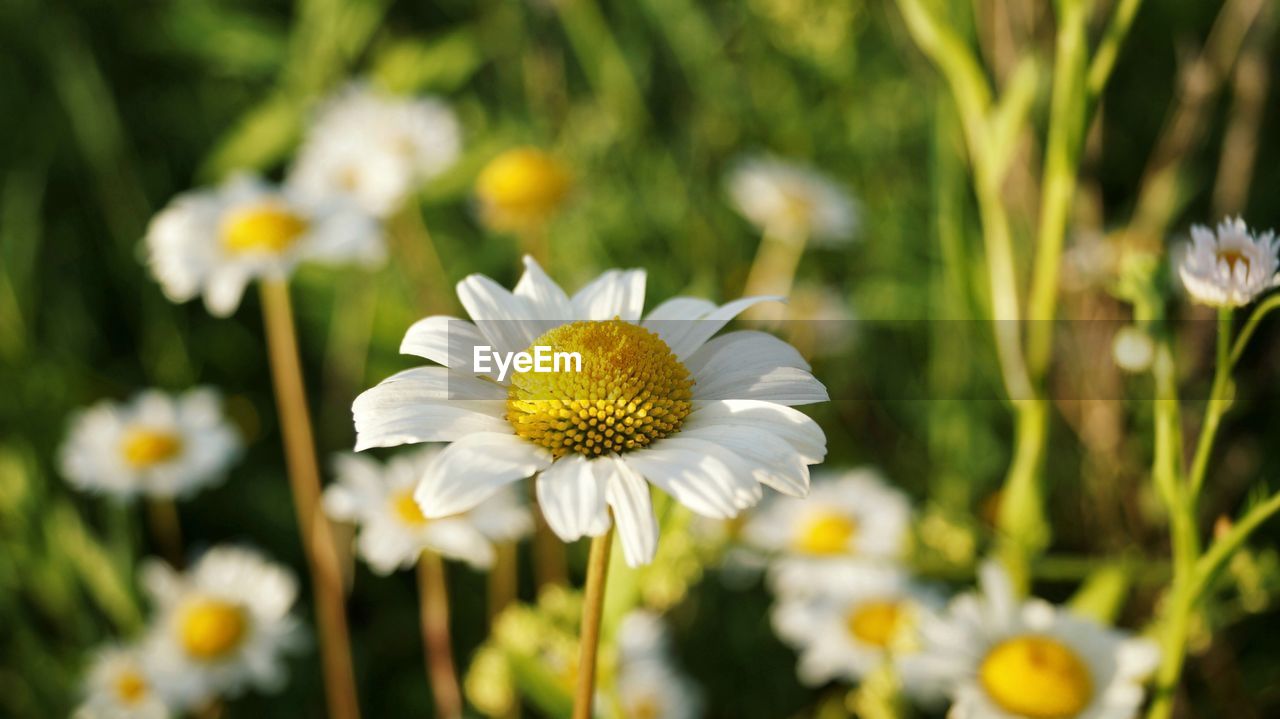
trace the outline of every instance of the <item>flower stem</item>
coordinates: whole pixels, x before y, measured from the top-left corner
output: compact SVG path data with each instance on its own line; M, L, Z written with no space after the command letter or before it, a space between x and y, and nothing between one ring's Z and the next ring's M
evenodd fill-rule
M149 499L146 503L147 521L153 538L159 547L162 555L172 567L180 569L185 565L183 546L183 539L180 521L175 501L169 497Z
M805 236L789 237L773 231L766 230L762 237L756 256L750 269L744 290L744 296L776 295L785 297L790 295L799 265L807 243ZM781 320L786 312L784 307L773 302L749 308L744 314L744 318L759 321Z
M591 719L593 712L592 708L595 690L595 682L598 646L613 531L612 527L604 534L592 539L589 554L580 640L580 648L576 689L572 719Z
M418 574L421 626L426 657L427 675L436 707L436 715L442 719L461 719L463 710L463 704L453 658L450 634L448 596L443 560L438 554L425 550L419 559Z
M301 537L313 581L326 695L330 716L339 719L358 719L360 714L344 604L341 569L330 523L320 510L320 477L297 344L297 337L287 283L282 279L267 279L260 283L265 329L287 468Z

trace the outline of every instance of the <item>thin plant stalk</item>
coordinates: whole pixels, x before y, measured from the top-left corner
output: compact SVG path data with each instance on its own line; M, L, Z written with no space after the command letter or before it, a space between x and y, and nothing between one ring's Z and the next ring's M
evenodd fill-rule
M513 541L505 541L497 544L495 561L489 575L489 617L491 626L503 609L515 601L518 589L518 561L517 544Z
M749 272L744 291L744 296L759 296L766 295L789 296L807 243L804 236L788 236L777 232L766 230L763 235L755 258ZM744 318L761 321L780 320L785 310L774 303L753 306L744 313Z
M572 719L590 719L593 715L593 706L598 648L613 531L612 526L606 533L592 539L589 555L580 638L580 650Z
M463 712L463 703L453 657L450 630L450 615L444 562L438 554L425 550L419 559L418 570L420 617L428 680L436 707L436 715L444 719L461 719Z
M345 607L341 568L331 525L319 508L321 492L320 477L297 344L295 324L287 283L282 279L268 279L260 284L265 329L288 473L298 524L314 587L326 695L330 716L339 719L358 719L360 715Z
M185 565L181 525L175 501L172 497L149 498L146 503L146 514L151 535L159 547L162 555L171 566L180 569Z

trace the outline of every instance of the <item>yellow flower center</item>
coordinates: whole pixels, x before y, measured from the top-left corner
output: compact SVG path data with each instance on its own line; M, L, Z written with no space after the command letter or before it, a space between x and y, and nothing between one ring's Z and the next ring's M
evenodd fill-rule
M567 170L553 157L535 148L518 148L504 153L492 160L482 171L476 180L476 194L481 202L486 221L498 229L515 230L542 223L558 208L571 188L572 180Z
M832 512L823 512L815 515L803 524L794 543L795 550L805 554L824 555L842 554L849 551L849 543L857 530L857 522L852 518Z
M395 494L392 500L392 507L395 514L401 521L408 525L415 526L425 525L428 521L414 497L412 489Z
M209 599L194 603L184 612L180 626L181 644L189 655L200 660L215 660L223 658L235 651L242 642L248 632L248 618L244 609L236 604L221 600Z
M616 318L608 321L580 321L554 328L536 340L530 348L547 347L552 352L577 352L581 358L580 372L573 363L562 363L559 371L546 372L530 371L512 373L507 403L507 418L518 435L548 449L558 458L573 451L589 457L635 449L677 432L691 409L693 377L656 333Z
M123 670L117 677L114 684L115 692L123 704L134 704L146 696L148 692L148 684L139 672L132 670Z
M631 707L631 711L627 715L627 719L659 719L663 714L663 707L660 699L652 696L646 696L639 700Z
M1000 708L1010 713L1034 719L1064 719L1077 715L1089 705L1093 694L1092 678L1084 661L1070 648L1056 640L1041 636L1026 635L1005 640L989 651L979 667L979 680L986 693Z
M853 609L846 617L847 628L851 635L862 642L883 649L887 649L906 623L906 613L900 601L878 600L863 603Z
M224 249L234 254L253 253L280 254L291 246L309 228L306 220L276 203L266 203L235 211L225 220L222 229L222 241Z
M151 467L169 460L180 454L183 448L182 437L168 431L145 429L133 429L125 435L121 448L127 462L134 467L140 469Z
M1234 273L1236 269L1237 264L1243 264L1245 269L1246 273L1251 269L1251 261L1245 254L1237 250L1221 250L1217 252L1217 258L1219 262L1226 262L1230 270Z

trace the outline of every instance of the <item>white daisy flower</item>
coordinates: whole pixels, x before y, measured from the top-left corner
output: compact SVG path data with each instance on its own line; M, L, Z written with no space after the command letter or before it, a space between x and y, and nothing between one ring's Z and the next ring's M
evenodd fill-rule
M619 626L618 641L619 652L616 685L618 703L623 719L694 719L702 715L703 702L701 692L695 683L677 667L671 649L667 627L659 616L639 609L625 616Z
M1154 644L1075 615L1035 598L1019 602L1003 569L989 561L981 570L981 593L969 593L953 599L944 615L926 618L921 624L922 651L902 660L917 671L949 684L953 703L949 716L958 719L1126 719L1136 716L1144 700L1143 684L1158 664L1158 650Z
M169 299L181 303L201 294L210 313L225 317L236 311L246 286L256 277L286 277L300 261L333 263L356 262L373 265L385 260L385 247L378 222L352 204L330 198L323 201L309 200L293 190L276 188L252 176L239 175L220 186L181 194L151 220L146 236L151 270Z
M297 580L289 570L251 549L222 545L208 550L188 571L180 573L153 559L141 567L141 582L157 613L147 642L156 653L161 673L156 680L181 708L192 708L214 696L237 696L250 687L266 691L278 691L286 681L285 653L295 650L301 641L301 625L291 611L298 594Z
M324 508L333 519L359 524L357 547L360 554L377 573L384 574L415 565L423 550L431 550L447 558L464 561L479 569L491 567L495 558L495 543L519 539L533 530L532 517L512 487L505 488L467 512L441 519L428 519L413 497L418 483L433 481L440 454L439 448L431 447L394 457L384 465L370 458L356 455L340 455L335 461L338 482L324 492Z
M857 682L894 659L913 653L919 649L918 628L922 614L939 605L937 594L919 585L899 568L848 560L828 563L814 575L814 585L804 594L781 594L772 612L772 624L779 637L799 651L797 674L805 685L818 686L833 680ZM937 695L937 685L926 677L905 673L900 677L906 692L918 695Z
M1192 240L1179 267L1179 273L1184 285L1195 302L1215 307L1240 307L1248 304L1277 283L1277 241L1272 231L1255 236L1241 218L1223 220L1214 231L1205 226L1193 225L1191 229Z
M170 711L155 682L156 669L154 655L143 646L128 646L112 645L99 650L92 660L85 682L85 699L73 714L74 719L165 719L170 716Z
M127 404L104 400L75 414L70 421L69 434L60 451L61 471L71 484L79 489L109 494L127 499L140 495L161 498L183 497L223 481L231 464L240 457L243 442L223 414L221 397L215 389L197 388L175 396L151 389L140 393Z
M810 239L816 242L838 243L851 239L858 227L858 211L852 196L837 183L819 172L769 156L753 156L738 161L727 175L726 191L738 212L762 230L793 240Z
M368 213L383 218L402 206L406 198L426 182L444 172L456 161L461 149L460 125L452 109L441 100L428 97L398 97L359 82L338 92L319 109L289 175L287 185L304 196L322 201L334 197L350 197Z
M570 298L528 257L526 271L512 294L484 276L472 275L458 284L458 297L476 323L439 316L426 318L409 329L400 349L446 365L405 370L362 394L353 405L358 450L418 442L450 442L438 460L439 481L421 483L415 496L429 519L469 510L505 485L537 474L537 501L550 527L565 541L604 534L615 519L626 559L632 566L652 561L658 533L647 483L653 483L695 512L713 518L729 518L760 501L763 484L799 497L808 490L808 467L825 456L825 437L816 423L790 406L827 400L826 391L797 352L787 344L762 332L740 331L711 338L740 311L768 298L747 298L719 307L705 300L681 297L662 303L641 321L646 276L641 270L610 271ZM472 367L474 359L515 362L517 353L535 347L580 355L578 368L567 362L556 371L540 372L537 367Z
M827 563L842 563L851 558L873 561L894 562L905 554L911 521L911 506L906 494L889 486L878 472L867 467L845 471L828 470L817 473L809 496L803 501L774 497L751 515L743 527L741 537L751 547L776 555L769 569L770 585L778 593L805 592L821 579Z

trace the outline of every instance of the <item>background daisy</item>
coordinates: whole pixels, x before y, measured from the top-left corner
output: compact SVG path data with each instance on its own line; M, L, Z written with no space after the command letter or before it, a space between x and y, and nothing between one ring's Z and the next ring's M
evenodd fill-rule
M296 190L276 188L255 177L239 174L218 187L188 192L178 196L152 219L145 236L152 273L170 300L181 303L201 294L210 313L227 317L237 309L246 285L257 277L285 278L299 262L379 264L385 259L385 248L378 223L354 205L331 197L320 201L302 196Z
M239 458L243 447L238 433L224 416L220 394L211 388L197 388L175 396L151 389L142 392L126 403L104 400L74 415L70 421L70 429L59 456L62 473L73 486L86 491L100 492L127 499L138 495L162 498L183 497L222 481L231 465Z
M1259 295L1276 285L1277 277L1277 240L1271 230L1255 236L1240 217L1221 221L1215 230L1201 225L1193 225L1191 229L1191 243L1186 249L1178 271L1182 281L1192 299L1199 303L1216 307L1239 307L1249 304Z
M160 673L156 680L181 708L192 708L214 696L236 696L250 688L271 692L281 689L286 679L285 655L299 648L302 627L291 612L299 590L293 573L253 550L232 546L217 546L208 550L184 573L152 559L141 567L141 582L156 612L149 636L149 650L155 652Z
M308 129L306 138L290 171L286 185L303 196L320 202L333 197L349 197L372 216L385 217L400 207L408 196L424 183L445 171L456 161L461 148L461 130L455 114L444 101L429 97L398 97L364 83L352 83L321 105Z
M73 719L165 719L170 716L170 711L156 684L156 657L143 645L112 645L99 649L93 656L86 676L84 701L74 712Z
M1003 569L989 561L981 570L981 592L965 594L954 599L942 615L926 618L921 627L922 651L903 660L905 665L948 686L953 703L949 716L959 719L1010 719L1052 717L1066 719L1129 719L1137 714L1144 699L1143 685L1155 668L1159 653L1152 643L1074 615L1035 598L1019 602Z
M814 170L773 157L761 155L742 158L730 169L726 179L726 191L736 210L762 231L801 241L811 239L820 243L845 241L852 237L858 226L857 209L852 197L832 179Z
M429 447L396 456L383 465L366 456L339 455L334 462L338 482L327 489L324 495L325 510L333 519L356 523L359 528L356 544L361 556L377 572L383 574L414 565L424 550L437 552L446 558L464 561L477 568L489 568L495 560L495 543L517 540L533 530L532 516L512 488L499 491L470 510L460 514L437 519L428 519L413 496L418 483L432 481L440 454L439 448Z

